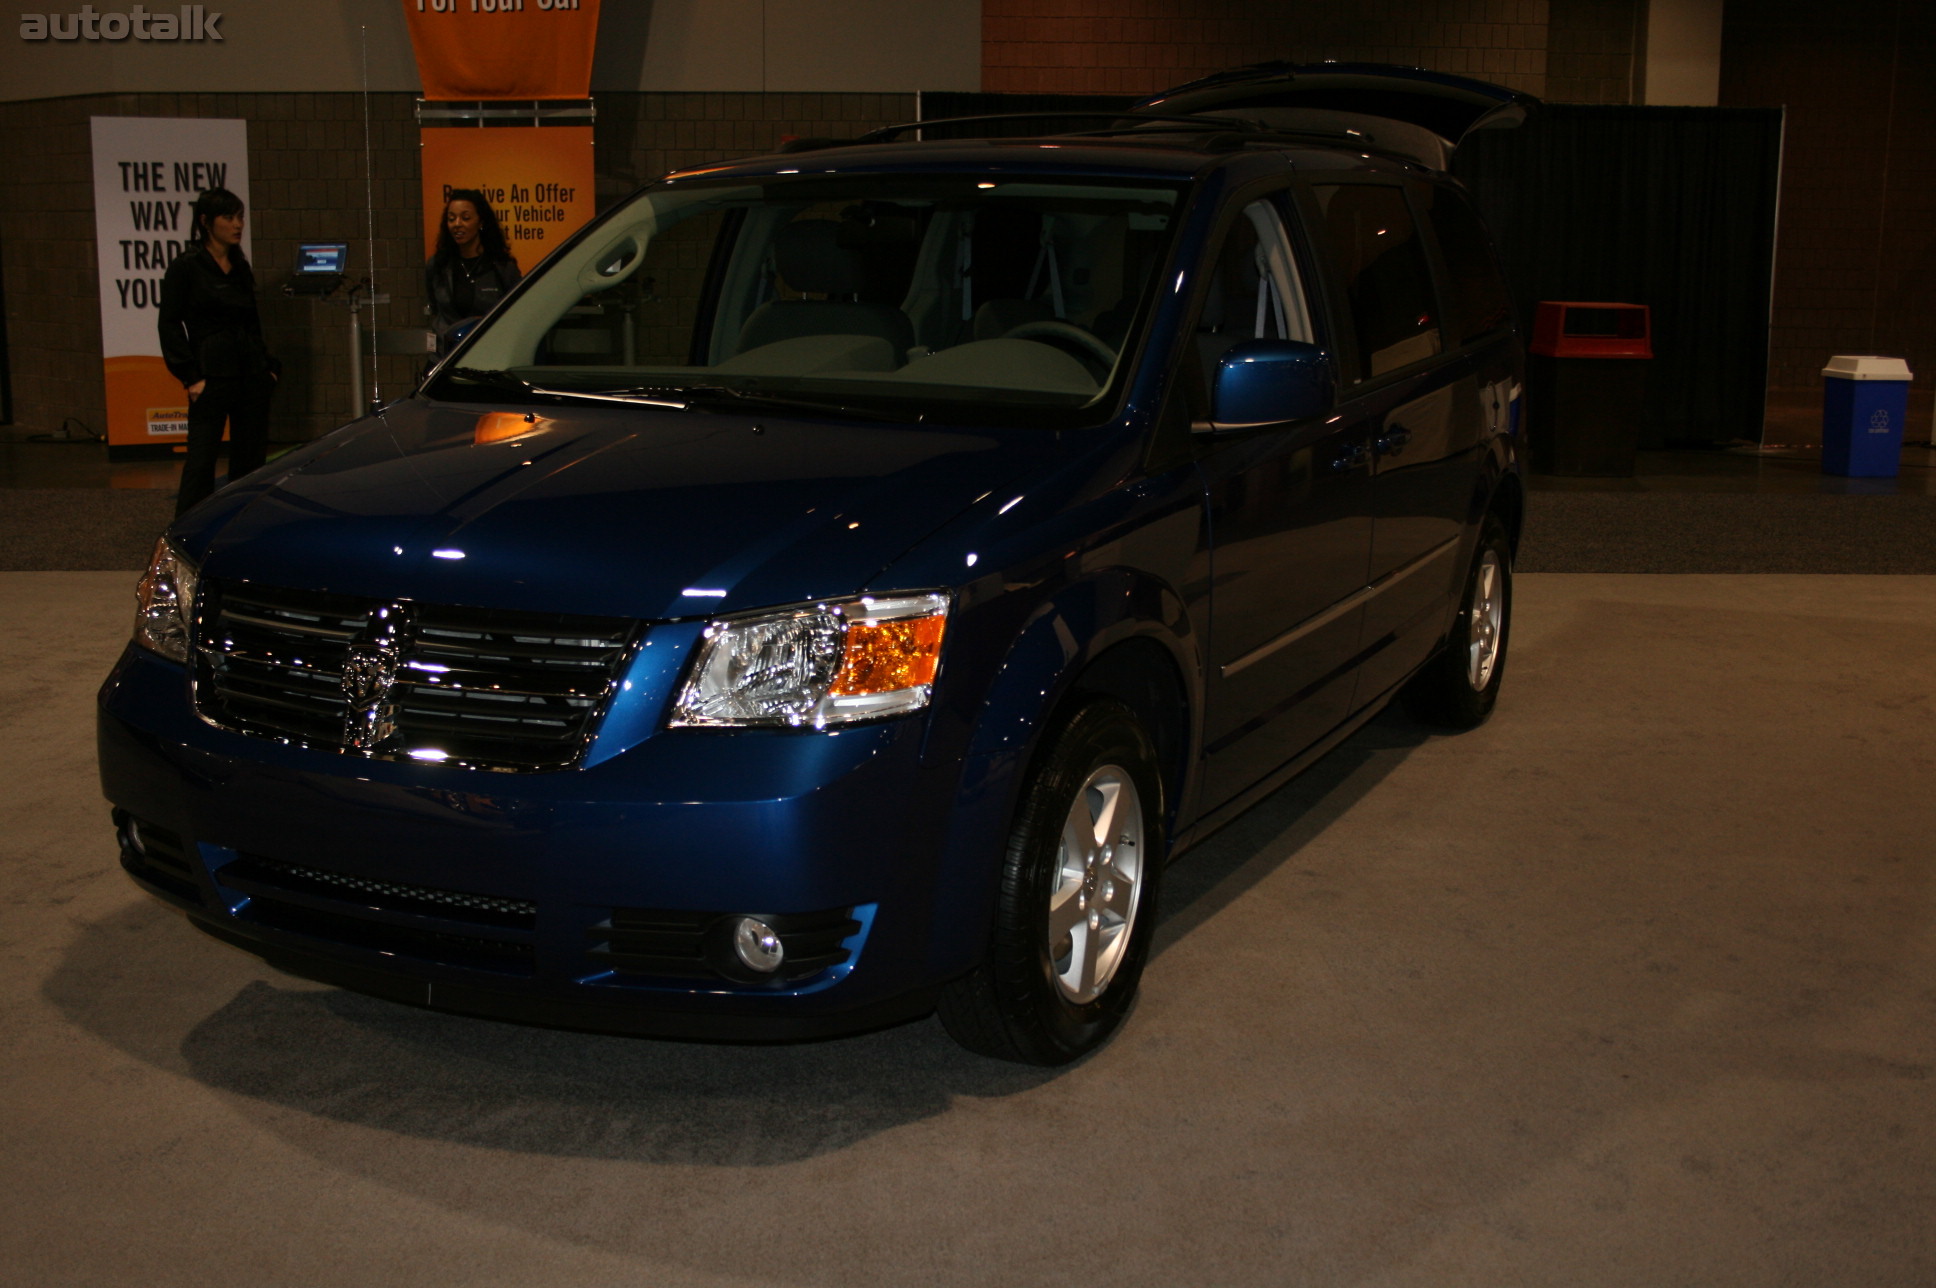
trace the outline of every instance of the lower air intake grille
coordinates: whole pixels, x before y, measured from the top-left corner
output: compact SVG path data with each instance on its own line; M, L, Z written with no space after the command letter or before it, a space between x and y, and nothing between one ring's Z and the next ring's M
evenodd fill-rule
M527 977L535 974L535 949L533 945L398 925L381 925L355 917L322 912L315 909L264 899L253 899L243 915L255 924L296 935L439 964Z
M317 869L253 855L243 855L215 872L217 884L249 897L237 916L263 926L311 938L462 967L523 975L534 973L537 905L527 900L382 880Z
M256 856L247 856L220 869L223 884L252 893L272 894L282 892L320 896L361 907L527 930L534 926L537 908L534 902L498 896L461 892L375 879L315 869Z
M137 818L122 810L114 810L113 817L120 840L122 864L130 873L182 900L200 905L202 898L195 868L190 859L188 845L178 834Z
M625 619L502 611L363 598L229 581L209 586L197 631L197 704L203 716L221 727L381 759L414 759L517 772L568 768L583 751L639 635L638 623Z

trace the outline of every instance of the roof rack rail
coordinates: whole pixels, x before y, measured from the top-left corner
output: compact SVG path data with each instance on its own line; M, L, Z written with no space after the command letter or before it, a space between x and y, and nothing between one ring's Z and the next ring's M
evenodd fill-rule
M973 115L908 122L877 128L849 141L858 144L890 141L905 132L943 126L971 124L1018 122L1032 120L1057 121L1094 120L1116 123L1107 128L1059 132L1080 137L1101 137L1147 131L1153 125L1167 125L1182 133L1188 126L1197 130L1260 132L1266 129L1262 122L1227 115L1193 114L1164 114L1125 110L1109 112L1048 110L1031 112Z
M806 137L791 137L783 140L777 149L778 153L785 154L848 146L858 142L856 138Z
M1202 147L1208 151L1225 151L1260 145L1266 146L1315 143L1408 161L1416 160L1403 151L1384 144L1360 132L1345 127L1340 129L1268 127L1264 129L1226 133L1206 139Z
M1157 134L1206 134L1202 147L1210 151L1226 151L1256 143L1303 142L1344 143L1371 151L1381 151L1375 143L1352 130L1288 129L1253 119L1219 113L1171 114L1132 112L1049 111L975 115L931 119L889 125L849 138L801 137L785 140L777 151L785 154L892 141L897 135L933 127L1029 121L1099 120L1111 123L1102 129L1059 131L1054 137L1096 138Z

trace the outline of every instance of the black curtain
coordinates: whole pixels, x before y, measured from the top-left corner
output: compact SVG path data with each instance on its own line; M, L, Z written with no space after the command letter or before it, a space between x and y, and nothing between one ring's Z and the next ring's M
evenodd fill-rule
M1641 426L1641 447L1690 446L1761 439L1767 372L1768 326L1782 127L1781 109L1753 109L1550 105L1520 129L1479 132L1460 146L1451 168L1471 189L1500 249L1524 332L1530 337L1534 304L1541 300L1617 301L1650 305L1655 357L1648 370L1647 424Z
M13 424L13 411L11 397L11 377L10 360L5 323L4 267L0 267L0 424Z

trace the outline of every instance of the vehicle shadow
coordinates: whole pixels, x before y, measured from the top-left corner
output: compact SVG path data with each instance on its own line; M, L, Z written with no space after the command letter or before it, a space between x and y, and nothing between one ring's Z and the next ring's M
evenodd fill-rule
M81 930L42 991L76 1025L152 1066L262 1105L415 1139L534 1154L723 1166L781 1165L840 1150L885 1131L946 1112L956 1097L1002 1097L1040 1085L1057 1073L977 1058L956 1047L934 1019L844 1039L776 1045L699 1044L543 1029L421 1010L281 975L246 953L195 933L177 914L143 900Z
M430 1012L281 976L250 955L192 932L175 914L144 900L81 930L43 991L78 1026L145 1062L249 1102L411 1138L529 1154L734 1167L785 1164L846 1149L877 1134L945 1113L957 1098L1005 1098L1037 1088L1066 1072L1002 1064L958 1049L934 1019L844 1039L777 1045L700 1044L548 1030ZM1302 777L1274 794L1171 870L1158 951L1237 899L1360 799L1425 735L1390 715L1371 725Z
M1433 736L1430 730L1391 706L1311 767L1185 854L1164 872L1158 935L1152 950L1158 956L1246 893L1326 830L1382 782L1414 750Z

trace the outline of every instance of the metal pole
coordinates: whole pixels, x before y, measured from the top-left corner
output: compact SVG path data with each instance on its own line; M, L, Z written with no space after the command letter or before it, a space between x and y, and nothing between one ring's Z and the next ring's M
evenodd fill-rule
M360 321L361 303L357 291L352 289L349 301L349 348L351 379L351 420L359 419L367 412L364 403L364 376L362 366L362 329Z
M367 50L368 27L361 27L363 91L362 95L365 160L367 239L369 298L372 313L371 328L372 349L370 355L371 377L375 403L381 401L381 378L375 343L378 326L376 307L378 300L377 265L374 229L373 174L370 109L370 91ZM358 380L354 388L357 403L356 418L365 415L375 408L362 403L361 352L360 343L351 351L357 355Z

